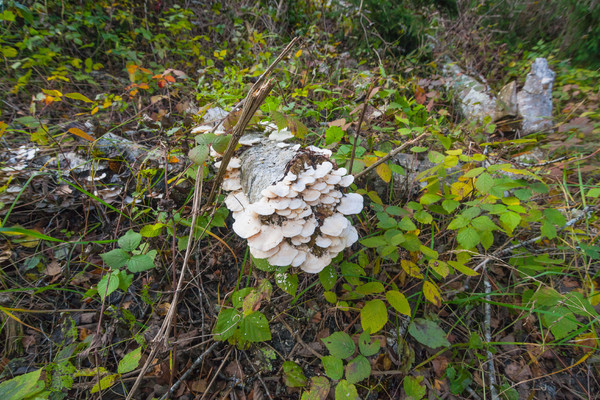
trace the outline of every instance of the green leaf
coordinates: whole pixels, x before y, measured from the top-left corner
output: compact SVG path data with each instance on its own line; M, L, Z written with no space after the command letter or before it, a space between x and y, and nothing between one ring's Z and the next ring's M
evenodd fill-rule
M420 400L425 396L426 392L426 387L421 384L423 380L423 376L411 377L413 376L405 376L403 383L403 387L406 394L409 398L416 400Z
M212 143L212 148L213 146L214 150L221 154L224 154L229 144L229 142L231 138L231 136L227 135L216 135Z
M457 237L459 244L464 247L462 248L469 249L473 248L480 243L480 237L478 233L474 228L470 227L466 227L459 230Z
M240 323L241 318L241 314L237 310L233 309L222 309L217 319L213 332L216 336L215 335L215 340L224 341L231 337L235 333L236 329Z
M553 239L557 237L557 232L556 228L552 224L547 221L544 221L541 227L541 233L549 239Z
M146 271L155 267L154 262L150 254L142 254L140 255L136 255L132 257L127 263L127 267L130 272L134 273Z
M362 283L360 278L365 276L365 272L363 268L358 265L354 263L350 263L344 260L340 266L341 272L344 277L350 284L354 285L358 285Z
M108 296L116 290L118 289L119 283L118 271L117 271L104 275L97 285L97 289L98 293L103 301Z
M435 194L427 193L420 198L419 202L424 205L429 205L434 203L441 199L441 196Z
M156 224L146 225L141 228L140 233L143 237L157 237L162 231L162 229L167 225L163 223L157 223Z
M409 326L408 331L417 341L433 349L440 347L449 347L450 344L446 337L446 334L435 322L421 318L415 318Z
M329 303L336 304L337 302L337 297L336 293L329 291L325 291L324 294L325 300L329 302Z
M442 202L442 207L449 213L454 211L460 204L458 201L449 199L447 199Z
M331 355L341 359L345 359L353 355L355 351L355 345L352 339L347 333L343 332L335 332L328 337L321 339L329 351Z
M378 282L369 282L359 286L355 289L357 293L364 295L368 295L376 293L380 293L384 291L384 287L382 283Z
M133 274L128 274L127 272L123 271L119 271L118 274L119 280L119 284L118 288L123 291L126 292L131 285L131 284L133 280Z
M481 232L482 231L491 231L500 229L488 216L484 215L473 219L470 224L476 229Z
M344 131L338 126L330 126L327 130L325 134L325 139L326 145L330 145L331 144L340 142L344 135Z
M255 258L251 256L252 261L256 268L262 271L269 272L275 271L277 268L276 266L272 266L268 261L267 259L261 259Z
M188 158L197 165L201 166L205 163L209 156L210 151L208 145L202 144L191 149L188 154Z
M463 175L466 178L473 178L477 176L482 173L486 169L483 167L478 167L470 170Z
M39 369L32 372L24 374L0 383L0 399L7 400L22 400L31 397L45 389L45 384L43 380L40 380L42 369Z
M5 58L13 58L17 56L18 55L18 51L15 48L6 46L5 47L1 47L0 50Z
M432 151L434 150L428 152L428 158L431 163L435 164L439 164L443 162L445 158L446 157L442 154L436 151Z
M386 298L388 302L395 310L404 315L411 316L411 311L410 306L406 298L403 294L398 291L392 290L386 292Z
M562 307L555 307L548 313L542 314L542 323L550 329L556 340L562 339L579 327L575 316L568 308Z
M417 229L416 225L415 225L409 217L405 217L398 223L397 227L405 231L412 231Z
M332 355L328 356L323 356L321 360L324 368L325 373L330 379L335 380L340 380L343 375L343 363L342 359Z
M494 180L490 174L486 172L484 172L479 176L475 182L475 187L482 193L486 194L491 190L494 185Z
M459 395L470 385L472 381L472 377L470 372L465 368L461 366L458 367L458 372L453 366L449 366L446 371L446 375L450 383L450 392L455 395Z
M245 340L251 342L259 342L271 340L271 334L266 317L260 312L257 311L244 317L240 324L241 337Z
M141 356L141 352L142 348L138 347L124 356L123 359L119 362L118 369L118 374L124 374L132 371L138 367Z
M433 216L424 210L420 210L414 213L414 219L421 223L427 224L431 224L433 220Z
M301 400L326 400L330 390L330 385L329 381L326 377L320 376L316 376L311 378L310 390L302 394Z
M388 244L384 237L385 236L375 236L377 237L372 237L361 240L360 243L364 246L370 248L374 248L387 245Z
M464 216L460 215L458 215L455 219L451 221L447 228L453 230L462 228L466 226L469 222Z
M514 212L510 211L507 211L500 216L500 221L503 226L507 231L510 234L512 234L512 231L518 226L521 221L522 217L518 214Z
M481 209L478 207L470 207L466 209L460 214L468 220L471 220L478 216L481 212Z
M284 272L280 270L279 272L275 273L275 281L278 287L290 295L295 296L298 286L298 276L295 274L291 274Z
M130 252L136 249L140 244L142 237L141 233L137 233L130 229L127 233L118 239L118 243L121 249Z
M481 243L484 249L487 250L491 247L494 241L494 236L492 232L490 231L482 231L484 232L480 232Z
M116 269L120 268L126 265L127 261L130 259L130 255L122 249L115 249L106 253L100 254L100 256L106 265L110 266L111 268Z
M595 198L599 197L600 195L600 188L591 188L586 195L586 197Z
M308 381L302 370L302 368L293 361L286 361L283 363L284 383L289 387L303 387L307 385Z
M345 380L341 380L337 385L335 391L335 400L360 400L360 397L358 395L357 390L354 384L352 384Z
M114 385L115 381L121 376L118 374L113 374L102 377L92 388L91 387L90 393L96 393L100 391L108 388Z
M466 266L462 263L457 261L448 261L448 264L455 268L458 271L463 274L467 276L475 276L479 275L479 273L470 268Z
M564 226L566 223L566 219L562 213L558 210L550 208L548 208L543 211L544 215L549 222L560 227Z
M323 269L319 274L319 279L324 289L328 291L332 289L337 281L337 273L335 269L332 265L329 265Z
M231 297L233 306L236 308L241 308L243 304L244 298L253 290L250 286L245 288L241 289L234 292Z
M351 361L350 361L345 370L346 372L345 376L348 382L352 384L357 383L369 377L371 373L371 366L367 358L362 355L359 355Z
M364 356L367 357L375 355L380 349L380 343L378 339L371 343L371 337L368 331L363 331L359 338L358 344L360 353Z
M375 333L384 327L388 320L387 310L385 306L384 302L378 299L367 301L361 310L360 314L361 316L361 323L363 330L367 330L371 333Z

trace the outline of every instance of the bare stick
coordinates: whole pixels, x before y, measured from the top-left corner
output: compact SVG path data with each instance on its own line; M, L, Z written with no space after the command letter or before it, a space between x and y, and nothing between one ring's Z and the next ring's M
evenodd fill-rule
M196 177L196 182L194 192L192 212L192 219L185 256L178 282L169 310L163 321L161 328L154 337L152 349L148 357L126 399L129 400L133 397L153 359L159 348L158 343L163 340L166 347L170 329L175 313L180 294L182 290L183 282L189 259L191 252L191 247L194 240L194 229L199 212L202 193L203 171L202 166L198 166Z
M190 367L173 385L168 392L163 395L159 400L165 400L169 396L173 395L183 381L185 381L192 372L197 368L207 355L209 355L217 346L220 342L214 342L211 346L198 357Z
M492 342L491 329L491 290L491 286L486 270L484 273L484 282L486 297L486 303L484 304L485 318L484 324L485 332L485 339L488 344ZM494 361L494 356L489 348L486 351L488 363L487 365L489 377L489 383L492 400L497 400L499 399L496 387L496 377Z
M370 97L372 91L374 87L374 84L372 84L367 91L363 106L362 111L359 118L353 145L352 150L349 166L349 173L352 173L352 170L355 157L355 153L360 132L362 123L364 118Z
M381 158L373 164L354 176L356 180L357 179L365 175L374 169L379 165L387 161L403 150L412 145L418 142L422 139L430 134L429 132L424 132L424 133L394 149L388 153L388 154Z
M205 205L210 206L213 202L225 174L227 166L246 127L252 117L256 111L270 92L274 84L273 79L263 83L277 65L291 50L298 41L298 36L292 40L280 54L258 79L252 87L243 102L243 107L241 115L233 130L232 136L222 160L221 165L213 183L212 189Z

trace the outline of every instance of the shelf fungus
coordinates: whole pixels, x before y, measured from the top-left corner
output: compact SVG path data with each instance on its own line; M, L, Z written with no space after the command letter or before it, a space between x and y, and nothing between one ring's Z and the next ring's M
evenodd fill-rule
M273 266L294 266L310 273L318 273L331 263L335 256L358 240L358 233L346 216L360 213L363 206L363 197L355 193L346 194L342 191L354 181L344 168L336 168L329 158L331 151L312 147L302 149L298 146L270 140L246 138L243 143L251 143L251 147L242 150L240 155L231 159L222 187L229 192L225 202L234 219L233 229L241 237L247 240L252 255L256 258L267 259Z

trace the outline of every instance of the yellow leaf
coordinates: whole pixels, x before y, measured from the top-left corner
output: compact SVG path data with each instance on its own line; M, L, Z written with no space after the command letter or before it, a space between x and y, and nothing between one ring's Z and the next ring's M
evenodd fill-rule
M423 293L426 299L437 306L440 307L442 298L440 293L439 290L436 285L431 282L427 281L425 281L423 285Z
M82 138L86 140L94 142L92 141L96 140L91 136L85 132L78 128L74 127L68 130L69 133L73 134Z
M104 377L100 379L100 381L93 386L90 391L90 393L97 393L98 391L106 389L114 385L116 379L120 377L120 374L112 374L114 375L109 375Z
M302 49L298 50L295 54L296 59L297 58L301 56L302 52Z
M519 199L515 197L506 197L502 198L502 200L503 203L509 206L514 205L519 205L520 203Z
M407 260L402 259L404 260L401 260L401 265L403 269L409 276L420 279L423 279L423 275L420 273L420 269L414 262Z
M4 121L0 121L0 137L2 137L6 130L8 126Z
M365 156L364 158L363 156L363 161L367 167L370 166L375 163L378 159L378 157L372 156Z
M458 149L454 150L448 150L447 149L446 154L453 156L457 156L462 154L462 149Z
M72 99L79 100L90 103L93 101L89 99L89 98L80 93L69 93L65 94L65 97Z
M56 90L50 90L42 89L42 90L46 95L54 97L62 97L63 95L60 91Z
M377 174L381 177L381 179L387 183L391 180L392 176L392 172L390 168L387 164L384 163L377 165L376 170Z
M93 115L98 112L99 108L97 105L96 107L95 107L91 110L90 114Z

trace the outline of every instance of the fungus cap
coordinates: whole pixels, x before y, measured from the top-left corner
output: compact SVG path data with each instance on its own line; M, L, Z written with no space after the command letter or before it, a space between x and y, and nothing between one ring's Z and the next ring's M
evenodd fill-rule
M325 234L332 236L340 236L344 229L349 225L349 221L340 213L337 213L329 217L324 220L320 228L320 231Z
M349 193L344 195L341 199L340 203L337 207L337 211L345 215L357 214L360 213L363 207L363 198L360 194L354 193Z

